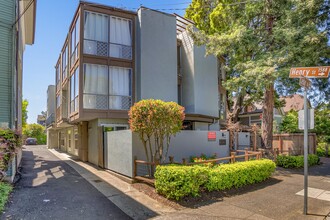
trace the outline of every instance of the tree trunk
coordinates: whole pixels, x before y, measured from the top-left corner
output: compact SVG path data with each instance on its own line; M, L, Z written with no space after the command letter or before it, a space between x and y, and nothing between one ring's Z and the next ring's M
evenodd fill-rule
M273 127L273 119L274 99L274 85L273 82L265 92L264 97L263 109L262 114L262 144L264 148L271 149L272 147Z

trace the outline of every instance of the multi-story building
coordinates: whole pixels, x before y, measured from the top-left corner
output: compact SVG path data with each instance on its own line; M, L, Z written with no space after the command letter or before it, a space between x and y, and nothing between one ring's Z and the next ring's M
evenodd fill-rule
M21 130L22 124L22 82L23 54L26 44L31 46L34 42L36 11L36 0L29 1L7 0L0 0L0 104L0 127Z
M128 129L128 110L138 100L151 98L177 102L185 107L186 118L184 123L187 129L205 130L214 129L219 130L219 119L224 120L225 111L221 110L226 97L221 86L224 75L221 61L213 56L205 56L205 47L194 45L192 38L186 33L185 26L191 22L179 16L165 13L142 7L136 12L91 3L81 2L75 14L55 68L56 78L56 124L51 132L57 136L56 144L59 148L70 153L78 156L83 160L99 165L102 160L103 143L102 139L104 126L111 130Z

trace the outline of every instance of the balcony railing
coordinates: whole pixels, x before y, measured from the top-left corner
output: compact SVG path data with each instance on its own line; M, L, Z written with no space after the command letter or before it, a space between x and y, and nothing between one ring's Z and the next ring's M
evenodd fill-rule
M95 55L100 56L104 56L109 57L107 56L118 58L131 60L133 52L132 51L132 46L124 45L120 44L103 42L94 40L89 40L85 39L84 42L84 53L87 54Z
M55 122L55 115L56 114L52 113L47 117L46 122L46 127L50 126L51 125Z
M108 95L88 94L85 93L83 96L83 107L86 109L96 109L105 110L109 109L118 110L127 110L131 107L132 101L132 100L131 96L112 95L108 96Z

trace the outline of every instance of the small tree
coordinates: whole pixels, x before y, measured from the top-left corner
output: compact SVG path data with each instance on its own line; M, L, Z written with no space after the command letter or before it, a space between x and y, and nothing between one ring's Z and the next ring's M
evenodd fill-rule
M36 138L37 140L37 144L46 144L47 138L47 136L45 132L45 127L39 124L28 124L23 130L23 135L26 137Z
M280 131L280 132L291 133L297 133L301 132L298 128L298 112L294 110L290 110L285 117L284 117L282 122L279 127Z
M183 107L174 102L166 102L159 100L148 99L150 100L142 100L132 106L129 112L129 121L130 127L132 131L138 133L144 147L146 156L148 162L153 161L151 162L158 161L163 162L166 158L169 147L171 136L174 135L181 130L183 121L185 116ZM154 146L152 146L152 139L154 142Z

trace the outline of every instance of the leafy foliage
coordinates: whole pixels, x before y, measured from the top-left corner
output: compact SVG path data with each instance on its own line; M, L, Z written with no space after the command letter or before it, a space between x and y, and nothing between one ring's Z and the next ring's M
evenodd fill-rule
M12 186L6 183L2 182L0 182L0 212L1 214L7 201L10 193L12 190Z
M168 198L179 200L181 198L188 195L197 196L199 195L200 187L206 183L208 179L208 175L209 169L208 167L198 166L191 166L169 165L163 166L157 166L155 176L155 186L157 193L164 195Z
M27 124L28 113L27 109L28 105L29 104L27 99L24 99L22 102L22 127L25 128Z
M297 133L301 132L298 128L298 112L294 110L290 110L285 116L283 119L281 124L280 125L280 132L285 133Z
M272 110L274 106L274 87L280 95L291 94L299 90L298 80L289 78L289 71L291 67L304 66L320 66L329 64L330 51L328 46L329 36L329 27L330 13L329 0L321 0L317 1L311 0L246 1L224 0L193 0L187 9L185 16L195 22L199 31L190 30L195 42L206 45L207 53L224 57L226 61L227 80L224 84L230 96L243 97L248 94L250 98L255 101L263 100L263 128L262 139L267 148L271 141L272 125L273 123ZM329 91L330 87L327 80L320 81L316 80L312 87L316 91Z
M37 140L37 144L46 144L47 140L47 136L45 132L45 127L39 124L33 123L35 124L28 124L23 130L23 134L26 138L30 137L32 138L36 138Z
M18 133L9 129L0 129L0 182L5 175L6 170L7 171L10 160L11 161L15 154L17 148L21 147L21 135Z
M237 188L241 187L245 185L251 184L263 181L271 176L271 175L275 170L275 163L270 160L252 160L254 161L249 161L232 164L224 164L217 167L211 170L209 174L209 180L206 185L206 188L210 191L217 190L221 190L233 188Z
M210 191L217 190L229 189L233 187L240 187L244 185L260 182L270 177L275 169L275 163L269 160L255 160L253 161L240 162L233 164L222 164L214 167L202 166L162 165L164 166L157 166L155 176L155 185L157 193L161 194L169 198L178 200L189 195L198 196L202 186Z
M138 133L140 138L143 143L148 162L151 157L151 161L159 160L161 163L164 159L168 151L171 136L179 132L182 128L182 123L185 116L183 107L174 102L166 102L159 100L148 99L150 100L142 100L132 106L129 112L129 122L131 130ZM152 147L151 141L154 140L154 147ZM150 149L146 148L148 143L149 148ZM164 145L164 140L166 144Z
M330 145L329 143L321 142L322 143L318 143L316 150L317 155L320 157L330 156ZM328 155L326 155L326 147L328 144Z
M319 105L315 110L315 127L313 130L318 136L318 141L321 142L325 142L330 143L330 106L324 105Z
M283 167L286 168L300 168L304 166L304 156L300 155L298 156L294 156L281 155L277 156L276 162L277 166ZM315 165L319 163L319 158L318 156L313 154L309 154L308 157L308 165L311 166Z

